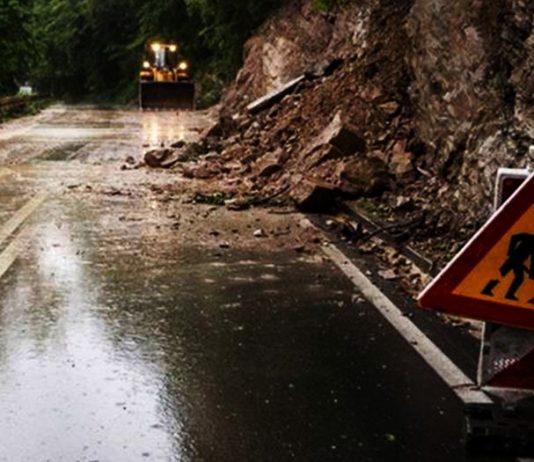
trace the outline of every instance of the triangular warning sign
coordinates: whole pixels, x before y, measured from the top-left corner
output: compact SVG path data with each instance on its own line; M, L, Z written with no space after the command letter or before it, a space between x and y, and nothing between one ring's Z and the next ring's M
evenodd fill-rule
M422 307L455 315L523 328L534 329L534 175L531 175L518 190L496 213L424 291L419 298L419 303Z

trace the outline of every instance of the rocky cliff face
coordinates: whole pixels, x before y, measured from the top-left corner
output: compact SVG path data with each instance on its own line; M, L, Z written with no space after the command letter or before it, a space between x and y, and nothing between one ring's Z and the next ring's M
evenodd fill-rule
M452 181L457 177L466 203L482 198L491 190L496 169L500 166L524 167L533 161L528 152L529 145L532 141L534 126L532 99L534 62L534 38L532 28L533 2L513 0L463 0L452 2L442 1L416 0L405 23L410 43L406 58L413 76L408 87L409 100L414 112L414 124L418 135L425 145L425 166Z
M290 2L247 44L245 64L224 100L223 109L229 115L242 110L247 103L303 72L310 71L335 58L344 58L344 67L331 79L326 79L302 98L301 115L312 127L300 137L312 137L329 123L335 112L359 128L366 140L368 148L365 156L382 159L397 180L412 180L424 172L442 180L454 190L459 209L472 208L473 202L487 205L496 169L500 166L519 167L531 165L534 160L528 150L534 135L533 93L534 85L534 38L532 27L534 4L525 0L366 0L345 3L328 13L316 13L308 0Z
M362 54L367 45L366 39L371 13L371 9L367 2L335 9L331 12L321 13L315 11L310 1L300 0L288 3L264 25L259 33L248 41L244 49L245 62L234 83L224 98L224 107L233 111L241 109L248 103L275 89L281 84L307 71L311 71L337 57Z

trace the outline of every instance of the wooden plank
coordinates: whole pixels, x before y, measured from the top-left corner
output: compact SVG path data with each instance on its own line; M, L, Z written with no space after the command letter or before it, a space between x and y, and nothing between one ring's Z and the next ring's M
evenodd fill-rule
M259 98L247 106L247 111L252 114L258 113L270 107L283 99L283 97L291 93L297 86L300 83L306 79L306 75L302 75L281 86L269 93Z

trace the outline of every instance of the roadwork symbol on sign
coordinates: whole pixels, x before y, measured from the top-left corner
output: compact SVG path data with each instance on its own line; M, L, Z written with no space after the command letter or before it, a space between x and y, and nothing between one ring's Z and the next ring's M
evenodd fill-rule
M515 327L534 329L534 175L531 175L518 190L497 212L425 290L419 297L419 302L422 307L464 317L494 322Z

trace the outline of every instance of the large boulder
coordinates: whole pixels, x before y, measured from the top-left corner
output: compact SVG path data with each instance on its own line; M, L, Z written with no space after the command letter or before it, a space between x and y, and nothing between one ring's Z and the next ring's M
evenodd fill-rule
M341 193L353 196L369 196L381 193L391 185L391 179L386 164L381 160L377 158L371 158L363 157L346 161L339 165L337 173L339 179L338 188Z
M254 163L252 170L253 174L257 177L268 177L279 171L283 168L284 163L287 159L287 155L282 148L280 148L272 152L266 154Z
M308 168L314 167L327 160L346 157L360 152L364 152L366 148L366 144L364 138L360 136L357 129L345 121L343 119L341 112L337 112L329 124L322 130L320 134L311 141L304 151L303 158Z
M155 149L147 151L144 156L145 162L149 167L156 168L161 168L166 162L168 160L174 155L175 151L174 149L170 149L164 148L166 149Z

